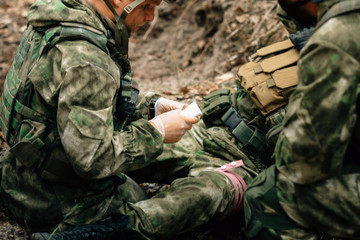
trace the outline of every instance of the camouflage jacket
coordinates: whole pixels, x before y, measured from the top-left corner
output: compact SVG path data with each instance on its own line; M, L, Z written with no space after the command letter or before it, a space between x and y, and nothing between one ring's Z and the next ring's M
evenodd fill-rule
M29 106L34 110L56 120L56 127L66 154L73 168L78 175L87 180L91 180L89 185L79 188L69 187L59 184L46 182L39 177L33 168L23 167L8 151L4 158L2 189L3 198L17 218L27 220L32 223L43 222L43 216L46 211L49 225L59 223L64 216L81 200L84 207L81 211L87 208L87 214L95 219L101 219L106 210L107 201L106 197L112 189L113 183L108 177L127 171L141 168L147 165L163 151L163 143L160 135L148 121L148 101L156 94L152 93L144 93L138 98L134 119L122 129L115 128L114 117L114 106L120 87L120 80L121 70L116 62L104 51L88 41L82 39L73 41L64 41L57 44L40 57L38 61L27 75L34 87L33 94ZM33 36L34 28L45 28L65 23L86 25L110 37L109 41L114 41L108 33L112 31L112 22L96 10L90 3L84 4L79 0L37 0L31 7L28 14L29 27L24 34L28 36ZM35 45L39 39L31 39ZM105 206L100 213L99 205ZM72 214L79 214L80 210Z
M344 165L356 163L360 157L359 148L359 121L358 114L360 86L360 25L360 12L356 11L331 18L316 30L300 53L298 64L299 85L290 98L287 114L284 121L284 131L280 134L275 151L276 163L280 172L293 182L299 184L307 184L326 179L345 171ZM333 4L341 1L337 0L321 1L318 10L319 20Z

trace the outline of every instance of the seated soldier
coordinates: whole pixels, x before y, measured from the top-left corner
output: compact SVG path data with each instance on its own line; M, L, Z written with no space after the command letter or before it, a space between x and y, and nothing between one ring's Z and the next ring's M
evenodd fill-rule
M278 0L282 7L287 13L301 23L315 22L315 29L300 53L298 64L299 85L290 98L287 112L283 124L284 128L280 135L276 144L274 156L277 163L256 177L246 193L245 217L249 239L360 239L360 205L359 196L360 192L359 141L359 128L360 56L359 44L360 40L360 0Z
M38 0L31 6L28 16L28 27L24 33L13 63L5 81L1 104L1 127L9 147L1 157L2 165L1 197L9 209L18 220L25 223L32 232L49 232L34 234L34 238L49 238L56 239L117 238L144 239L167 238L196 228L214 219L222 220L230 213L238 211L243 207L243 193L252 176L244 169L242 160L231 164L227 159L213 158L209 161L195 161L195 154L201 147L187 131L200 119L181 115L184 104L164 99L153 93L143 93L138 96L137 82L131 78L131 70L127 55L128 35L146 22L153 20L154 10L161 0ZM135 181L164 182L172 184L169 189L149 199ZM245 153L238 157L247 162ZM227 163L229 169L218 169ZM237 173L227 170L237 168Z

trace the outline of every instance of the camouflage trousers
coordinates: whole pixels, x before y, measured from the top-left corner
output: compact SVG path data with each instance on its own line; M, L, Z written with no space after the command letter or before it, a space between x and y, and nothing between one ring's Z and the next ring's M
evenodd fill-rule
M281 239L285 240L306 239L316 240L321 239L360 239L360 207L359 194L360 174L356 173L339 175L335 177L309 185L301 185L295 184L276 170L274 165L255 178L249 187L245 197L245 216L248 235L250 239Z
M132 228L143 235L144 239L169 239L175 235L190 231L214 220L218 221L223 219L228 215L234 204L237 192L231 180L224 174L215 170L232 161L242 159L246 165L231 170L241 176L246 183L250 182L257 173L247 166L252 163L233 143L230 136L222 129L207 129L202 122L193 126L193 127L178 143L165 145L163 153L148 167L134 172L126 173L133 181L128 181L120 186L117 194L111 200L104 216L110 213L118 213L129 216ZM138 183L151 182L171 184L167 189L146 200L141 188L134 185L134 180ZM222 155L216 156L212 153L205 152L203 146L205 140L212 140L213 135L222 138L220 142L224 144L216 149L214 144L212 148L215 152L220 151ZM70 217L66 222L74 225L85 220ZM235 149L229 151L224 150L231 147Z
M130 216L132 226L150 239L163 238L169 239L170 236L192 230L215 219L218 220L224 219L228 214L234 203L237 194L233 184L227 176L215 170L232 161L241 159L246 162L248 158L238 150L239 155L228 153L232 158L223 159L208 153L204 151L202 140L211 138L210 129L206 129L202 122L194 126L192 130L182 138L180 142L170 145L166 145L163 154L150 166L146 169L130 174L136 181L141 182L149 179L155 182L166 183L170 183L170 187L166 190L161 192L149 199L125 205L119 206L120 213L125 214ZM232 170L244 179L246 183L250 182L255 173L250 168L243 166Z

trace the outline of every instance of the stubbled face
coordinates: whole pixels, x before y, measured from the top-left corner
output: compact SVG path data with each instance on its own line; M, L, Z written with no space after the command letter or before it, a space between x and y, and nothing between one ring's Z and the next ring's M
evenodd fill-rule
M308 26L312 26L316 22L317 14L317 4L311 2L311 0L278 0L279 3L286 12L291 16L304 25Z
M132 32L137 30L147 22L149 22L153 21L154 17L154 13L155 7L161 3L161 0L153 1L155 0L146 0L146 1L139 5L126 17L125 22L126 25L128 29L129 34ZM129 1L130 4L133 1Z

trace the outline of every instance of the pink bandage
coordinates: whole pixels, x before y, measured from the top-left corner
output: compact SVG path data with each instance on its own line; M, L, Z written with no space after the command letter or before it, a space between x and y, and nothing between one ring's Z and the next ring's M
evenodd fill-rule
M224 165L216 170L226 175L231 181L235 189L235 199L233 207L231 208L229 212L230 214L235 213L236 213L241 210L244 206L244 194L247 188L247 186L243 178L239 175L232 171L230 171L231 169L243 166L244 164L242 160L237 160L239 161L234 161L228 164Z

